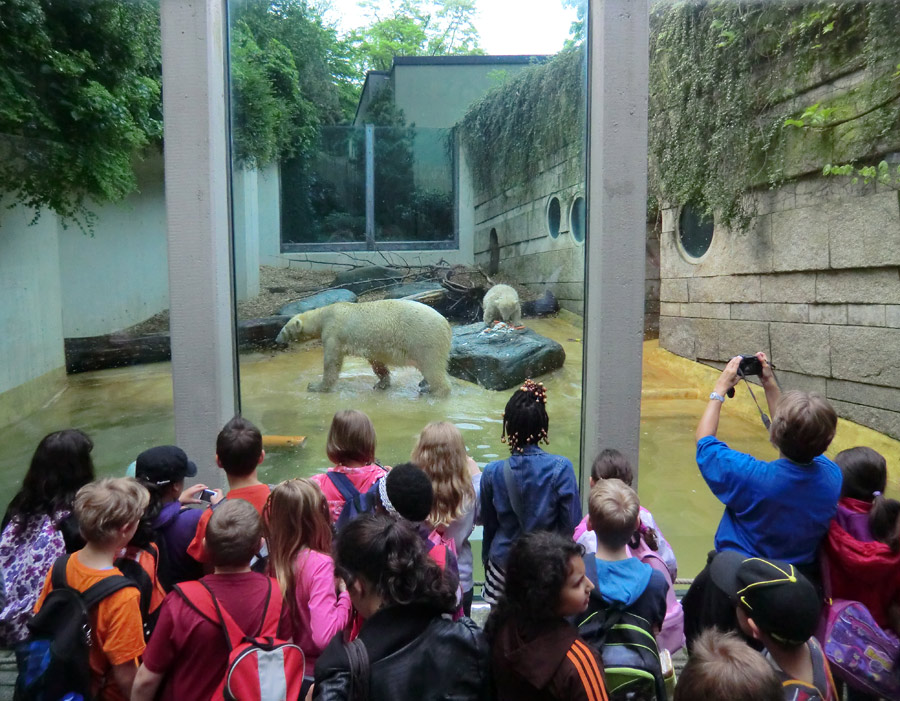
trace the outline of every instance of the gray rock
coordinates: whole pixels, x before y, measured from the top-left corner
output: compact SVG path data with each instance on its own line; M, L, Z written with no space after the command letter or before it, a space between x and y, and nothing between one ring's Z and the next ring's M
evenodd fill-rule
M396 269L379 266L368 266L339 272L332 283L332 287L340 287L358 294L374 289L392 288L399 284L403 277L403 273Z
M357 302L357 295L346 289L338 289L336 290L327 290L303 299L295 301L283 306L279 311L279 315L289 317L338 302Z
M508 333L482 333L486 327L482 322L454 327L452 344L448 364L449 374L493 390L506 390L521 384L526 378L533 378L561 367L565 361L565 352L562 346L554 340L544 337L529 329Z
M387 293L386 298L391 299L398 299L424 293L440 291L444 289L440 283L433 281L421 281L401 285L392 289Z

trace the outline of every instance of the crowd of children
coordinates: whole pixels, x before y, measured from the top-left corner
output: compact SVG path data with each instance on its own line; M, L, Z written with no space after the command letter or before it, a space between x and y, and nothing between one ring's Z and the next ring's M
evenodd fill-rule
M550 440L546 388L529 380L507 401L501 436L511 456L478 468L455 425L441 421L424 426L407 462L389 468L376 462L376 431L368 416L354 409L336 413L327 436L327 471L268 486L256 472L265 457L260 430L239 415L226 424L216 440L215 459L228 481L227 493L184 482L197 474L196 465L176 446L153 447L137 456L133 478L94 479L90 439L77 429L53 433L40 442L21 488L4 515L0 551L5 597L0 619L0 644L17 650L19 698L62 698L63 692L98 699L284 698L289 699L535 699L687 701L803 699L837 701L842 679L853 699L890 697L891 679L867 679L865 665L829 663L832 639L841 639L866 610L880 642L900 656L900 503L885 497L887 470L884 458L868 447L843 451L834 462L822 455L837 431L834 409L817 394L780 391L764 354L758 354L778 459L769 463L733 450L715 436L725 396L739 379L738 358L726 365L697 428L697 466L725 508L707 564L681 603L675 595L676 557L651 513L639 503L630 462L615 449L604 450L592 464L587 514L583 517L575 472L569 459L541 449ZM483 524L484 601L492 606L483 631L469 619L475 588L471 533ZM676 684L671 658L686 642L691 656ZM80 609L90 641L72 633ZM899 688L900 672L887 669Z

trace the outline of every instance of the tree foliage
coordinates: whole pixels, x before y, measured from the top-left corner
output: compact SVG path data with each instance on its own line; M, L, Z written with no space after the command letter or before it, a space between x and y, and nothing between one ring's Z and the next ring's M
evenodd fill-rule
M363 77L368 70L389 70L396 56L423 56L483 54L474 20L477 9L475 0L388 0L387 4L372 0L364 0L362 4L369 12L369 25L350 32L348 39L354 49L354 58L358 75Z
M114 0L82 0L78 2L52 2L48 0L6 0L0 3L0 191L37 211L46 206L83 227L90 226L91 216L84 205L86 196L106 201L121 198L136 187L131 159L137 151L160 141L162 133L160 63L158 14L154 4L145 0L118 2Z

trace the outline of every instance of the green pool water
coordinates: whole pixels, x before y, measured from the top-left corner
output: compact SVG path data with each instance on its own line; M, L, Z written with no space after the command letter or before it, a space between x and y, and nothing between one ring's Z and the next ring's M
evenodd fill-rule
M374 376L365 360L348 358L335 392L317 395L306 391L306 385L321 375L322 351L318 344L306 344L284 352L242 354L240 369L243 414L258 424L265 434L307 436L303 448L278 451L270 450L262 466L261 479L270 482L326 470L325 441L331 417L340 408L355 408L370 414L378 434L378 459L388 465L408 460L418 432L429 421L450 420L461 429L471 456L481 465L509 453L500 441L502 409L511 392L495 392L452 378L452 395L446 399L422 397L416 392L420 376L413 368L394 371L393 387L383 392L373 392ZM49 431L71 426L84 428L95 441L94 459L98 474L121 474L139 452L151 446L174 441L170 365L163 363L69 376L67 388L36 413L4 429L0 468L0 506L4 506L16 491L38 440ZM678 556L681 576L691 576L701 569L722 509L703 483L695 464L693 431L705 403L699 399L645 398L642 402L639 492L643 502L653 513ZM528 320L533 330L562 342L567 354L566 366L541 378L549 390L550 440L548 450L568 456L579 468L582 330L570 319ZM720 433L734 447L766 458L775 456L759 423L725 413ZM644 389L685 387L685 378L645 360Z

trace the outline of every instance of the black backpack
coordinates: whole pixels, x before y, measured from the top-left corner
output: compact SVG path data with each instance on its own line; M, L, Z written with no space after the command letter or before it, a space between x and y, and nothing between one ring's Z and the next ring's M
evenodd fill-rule
M40 610L28 624L31 636L17 647L19 674L16 684L15 698L19 701L57 701L65 697L72 699L91 699L91 673L89 665L89 653L92 642L92 633L90 611L104 599L123 588L135 586L134 582L122 575L110 575L81 593L67 585L66 568L70 555L64 555L55 561L51 570L52 591L47 595Z
M151 614L150 609L151 601L155 586L155 582L136 558L126 556L115 559L114 564L131 583L137 587L140 593L140 600L139 604L143 625L145 642L149 639L158 618L159 608ZM148 553L152 557L154 564L154 570L158 572L160 561L159 549L154 542L145 547L139 547L140 551Z

